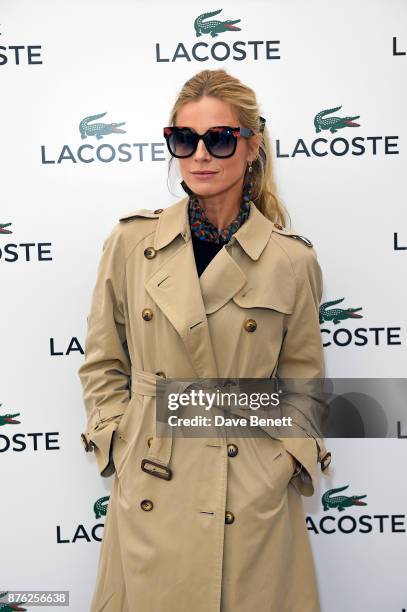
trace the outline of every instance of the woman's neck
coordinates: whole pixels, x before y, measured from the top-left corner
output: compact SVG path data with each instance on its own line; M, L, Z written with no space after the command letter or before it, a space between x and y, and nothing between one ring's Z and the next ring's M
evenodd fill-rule
M204 196L196 196L200 205L204 208L207 219L220 231L227 227L235 220L239 213L241 207L243 182L241 177L237 182L223 192L218 193L214 195Z

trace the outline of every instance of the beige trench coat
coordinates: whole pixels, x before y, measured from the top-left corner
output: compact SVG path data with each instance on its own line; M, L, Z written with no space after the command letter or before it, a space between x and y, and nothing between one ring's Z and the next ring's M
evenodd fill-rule
M322 290L321 270L314 249L309 241L270 222L252 203L249 217L201 275L197 275L188 219L188 196L167 208L154 211L143 209L122 216L104 242L89 314L84 363L79 369L87 417L87 431L81 436L86 450L93 450L101 476L114 475L90 612L319 612L320 608L313 561L301 497L312 495L321 469L325 467L326 448L321 438L304 437L280 439L269 436L234 440L220 434L217 439L156 437L154 383L161 378L217 378L324 377L324 365L318 313ZM172 478L167 480L141 468L142 458L163 466L165 476L171 469ZM301 474L293 478L293 465L287 450L305 467ZM253 318L258 325L254 331L245 322Z

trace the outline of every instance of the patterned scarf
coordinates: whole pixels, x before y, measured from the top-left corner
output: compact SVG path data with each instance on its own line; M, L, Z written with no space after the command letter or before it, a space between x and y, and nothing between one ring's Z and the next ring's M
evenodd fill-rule
M231 237L248 218L250 210L250 202L243 200L242 202L238 216L225 228L220 231L207 219L204 208L199 204L197 196L190 194L189 201L189 220L192 233L201 240L213 242L217 243L228 242Z

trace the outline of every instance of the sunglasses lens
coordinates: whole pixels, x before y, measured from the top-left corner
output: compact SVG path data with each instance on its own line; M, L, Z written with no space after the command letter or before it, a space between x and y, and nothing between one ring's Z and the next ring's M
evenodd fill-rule
M175 156L180 157L186 157L190 156L193 151L195 147L196 138L190 130L177 128L179 129L172 129L171 132L167 138L167 142L170 153Z
M226 157L231 155L235 148L236 138L232 130L223 128L213 128L208 132L206 143L208 150L212 155L219 157Z
M196 149L199 138L197 133L188 128L176 127L164 128L164 133L169 151L173 156L181 158L191 156ZM220 127L215 127L208 130L204 138L205 145L209 153L216 157L229 157L234 153L236 145L238 133L230 128Z

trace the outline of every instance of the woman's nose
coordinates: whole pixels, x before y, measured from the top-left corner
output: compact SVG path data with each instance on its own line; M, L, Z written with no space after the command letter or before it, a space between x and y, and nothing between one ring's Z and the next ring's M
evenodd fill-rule
M206 148L204 141L201 138L198 143L198 145L194 155L195 159L199 160L200 159L206 159L211 157L209 153Z

